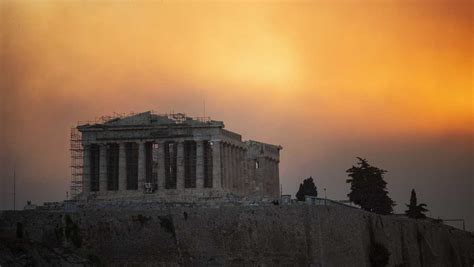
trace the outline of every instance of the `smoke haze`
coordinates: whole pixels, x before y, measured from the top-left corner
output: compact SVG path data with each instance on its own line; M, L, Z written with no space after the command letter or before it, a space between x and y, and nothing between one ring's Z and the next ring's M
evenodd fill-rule
M22 2L0 1L0 209L12 209L12 171L16 164L17 188L17 207L22 208L28 199L36 203L64 200L69 187L70 173L69 136L71 127L78 121L90 120L102 115L152 110L163 113L174 111L202 117L204 100L207 114L216 120L222 120L228 129L242 134L244 139L253 139L282 145L280 175L284 193L295 195L299 184L305 178L313 176L321 196L325 187L329 198L346 200L349 187L345 171L354 164L357 156L366 157L372 165L388 170L386 178L390 195L397 203L396 212L403 212L412 188L416 189L419 201L427 203L432 217L467 219L469 231L474 229L473 204L474 132L472 78L472 1L428 1L359 2L329 1L278 3L140 2L66 2L54 1Z

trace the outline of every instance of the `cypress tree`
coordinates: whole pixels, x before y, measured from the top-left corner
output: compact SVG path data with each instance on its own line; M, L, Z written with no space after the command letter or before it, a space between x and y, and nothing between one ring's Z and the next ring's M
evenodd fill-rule
M304 201L305 199L305 195L317 197L317 188L315 185L312 177L310 177L306 179L305 178L302 184L300 184L298 192L296 193L296 197L298 201Z
M416 193L414 189L412 189L411 194L410 200L410 204L405 205L409 208L405 212L408 217L418 219L423 219L427 216L423 213L428 211L425 207L428 205L424 204L417 204L417 198Z

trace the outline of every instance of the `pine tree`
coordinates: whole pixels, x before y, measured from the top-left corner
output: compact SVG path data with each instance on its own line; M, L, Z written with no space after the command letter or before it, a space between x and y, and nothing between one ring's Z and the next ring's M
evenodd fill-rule
M317 188L315 185L312 177L310 177L306 179L305 178L302 184L300 184L298 192L296 193L296 197L298 201L304 201L306 195L311 196L317 197Z
M425 207L428 205L424 204L417 204L417 198L416 193L414 189L412 189L411 194L410 200L410 204L405 205L409 208L405 212L408 217L418 219L423 219L427 216L423 213L428 211Z
M386 172L386 171L370 165L366 159L360 158L358 156L358 166L354 166L346 171L351 178L346 180L346 182L351 184L351 191L348 195L349 199L354 203L361 206L362 209L380 214L391 214L393 211L394 202L388 195L386 188L387 183L383 180L383 176Z

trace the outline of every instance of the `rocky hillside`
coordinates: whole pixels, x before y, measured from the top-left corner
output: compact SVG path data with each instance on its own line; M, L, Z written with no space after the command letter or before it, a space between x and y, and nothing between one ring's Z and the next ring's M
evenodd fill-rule
M170 206L80 209L76 212L66 214L59 211L8 211L0 213L0 266L7 266L13 263L24 265L31 263L42 265L115 265L119 264L156 265L253 265L276 266L280 265L319 266L369 266L387 261L389 266L472 266L474 262L474 237L471 233L433 222L388 216L381 216L346 207L298 205L284 206L228 206L216 207L174 206Z

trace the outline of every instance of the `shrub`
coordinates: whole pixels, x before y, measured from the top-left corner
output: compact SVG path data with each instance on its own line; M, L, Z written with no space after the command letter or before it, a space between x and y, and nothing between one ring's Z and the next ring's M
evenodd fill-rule
M390 253L386 247L383 244L376 242L372 244L369 255L371 264L374 267L382 267L387 266L389 261Z
M70 240L75 247L80 248L82 244L82 240L79 233L79 229L78 225L74 223L69 215L65 215L65 233L66 239Z
M17 222L16 232L16 236L18 239L22 239L23 237L23 224L19 222Z

